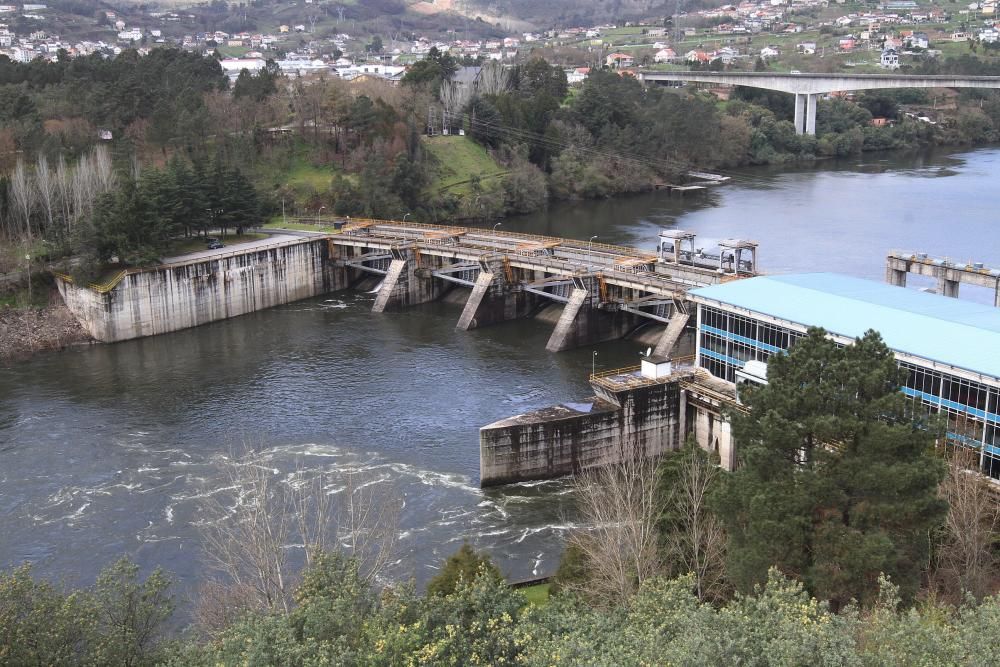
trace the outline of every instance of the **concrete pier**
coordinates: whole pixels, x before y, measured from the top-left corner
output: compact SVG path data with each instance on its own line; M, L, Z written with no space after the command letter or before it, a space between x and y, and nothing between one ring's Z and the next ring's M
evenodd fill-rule
M976 285L992 290L994 294L994 305L1000 308L1000 270L987 267L981 263L959 263L943 258L936 258L923 253L892 252L886 258L886 282L895 286L905 286L909 272L936 279L938 292L945 296L958 298L961 283Z
M448 282L434 280L429 269L418 264L411 249L393 251L394 257L390 263L385 278L376 298L372 311L378 313L407 307L437 300L452 287ZM434 264L441 264L438 259Z
M564 309L546 345L546 349L551 352L557 352L593 344L622 338L638 325L638 318L624 310L603 310L592 305L591 293L586 289L574 288Z
M538 309L540 299L537 295L521 290L514 289L503 280L499 279L494 273L480 272L457 324L459 330L467 331L477 328L497 324L527 317Z
M680 399L680 381L692 375L693 369L687 368L660 379L643 378L635 368L594 378L591 383L596 395L577 403L566 403L501 420L480 429L480 485L485 487L522 481L546 479L578 473L594 467L620 462L626 457L646 457L655 456L679 447L684 429Z
M92 287L76 285L68 276L57 276L57 286L68 308L94 338L102 342L115 342L176 331L343 289L349 284L350 270L336 264L340 250L323 238L294 240L259 249L224 253L214 257L122 272L109 284Z

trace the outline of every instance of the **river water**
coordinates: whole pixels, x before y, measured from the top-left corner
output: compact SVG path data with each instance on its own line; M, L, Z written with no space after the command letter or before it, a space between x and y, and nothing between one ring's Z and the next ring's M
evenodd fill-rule
M464 540L489 551L507 575L519 578L554 572L565 532L574 525L572 495L565 481L525 484L485 492L478 489L478 427L506 416L590 395L586 380L593 360L591 348L554 355L543 350L552 325L535 321L517 322L466 333L454 330L461 306L439 302L392 314L371 315L372 294L347 291L152 339L47 354L0 370L0 567L31 560L39 573L75 584L89 584L101 566L126 553L147 569L160 564L188 589L203 571L198 524L204 520L204 499L233 493L223 471L225 458L246 443L259 450L274 479L283 484L323 472L334 499L343 499L346 475L403 497L398 558L390 576L424 582ZM698 233L701 246L725 237L753 238L761 242L760 265L768 271L832 270L881 279L885 250L901 247L1000 265L998 230L1000 148L965 153L907 156L785 171L763 169L734 172L731 183L682 200L660 192L619 200L558 205L544 213L505 221L504 228L653 248L661 227L675 225ZM620 341L598 347L597 368L634 364L638 345Z

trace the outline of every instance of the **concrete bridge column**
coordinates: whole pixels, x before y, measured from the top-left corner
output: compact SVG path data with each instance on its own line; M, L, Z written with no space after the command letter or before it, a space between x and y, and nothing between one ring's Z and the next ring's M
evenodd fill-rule
M905 287L907 283L907 276L909 268L907 262L890 256L887 258L886 269L886 282L891 285L901 287Z
M481 271L466 303L457 325L458 329L466 331L476 328L527 317L538 307L539 297L531 293L513 289L504 281L499 279L492 273Z
M419 269L412 253L408 252L392 259L387 273L376 297L372 312L380 312L433 301L444 295L450 288L450 284L432 278L428 269Z
M797 134L803 134L805 130L804 116L805 114L806 94L795 93L794 122L795 129Z
M805 134L812 135L816 135L816 112L819 95L817 94L809 94L805 96L806 98L806 107L805 130Z
M546 347L549 352L558 352L578 347L622 338L637 325L638 317L622 310L608 311L597 308L590 304L590 291L578 287L573 289Z
M938 276L938 290L941 295L956 298L959 296L959 288L961 279L960 275L954 275L951 269L942 269Z

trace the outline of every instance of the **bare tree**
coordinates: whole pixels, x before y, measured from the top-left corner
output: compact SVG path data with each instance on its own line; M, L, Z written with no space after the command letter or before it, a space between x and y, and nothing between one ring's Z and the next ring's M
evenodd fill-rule
M657 522L663 507L658 491L659 473L656 460L630 455L621 462L583 473L576 479L576 501L581 520L589 526L586 530L580 530L570 535L570 543L583 554L587 571L586 592L596 599L611 604L624 601L633 596L643 582L661 571L661 561L659 556Z
M373 583L392 560L395 550L401 501L394 489L357 473L345 474L341 488L324 473L307 480L305 471L297 470L285 480L252 449L245 447L225 460L227 487L233 494L208 493L203 504L206 517L201 526L207 563L226 578L225 590L213 588L212 603L204 606L205 629L210 630L221 609L232 606L289 612L296 575L295 564L288 559L289 547L294 544L303 548L305 564L311 564L318 552L340 548L358 560L363 575ZM334 496L343 500L334 504Z
M463 86L451 81L442 82L439 96L441 101L444 113L444 125L449 128L453 127L456 123L460 121L461 112L468 102L471 96L471 89L467 86Z
M210 566L225 575L234 586L252 591L260 608L288 612L290 608L290 592L287 568L287 549L292 523L289 504L285 495L277 484L272 469L263 465L256 454L249 450L228 458L226 468L228 487L236 492L235 502L230 508L218 494L209 494L205 504L207 519L202 528L206 557Z
M35 180L38 203L45 218L47 232L51 232L54 228L54 221L56 210L56 183L54 174L48 165L47 157L43 154L38 155L35 170Z
M943 531L943 540L938 550L935 574L940 585L958 598L967 592L980 599L991 593L997 571L998 561L994 551L1000 519L1000 505L997 494L988 481L977 471L978 455L974 450L960 449L950 454L948 472L940 487L940 494L950 504Z
M500 95L508 90L510 83L510 70L498 61L491 61L484 64L481 69L476 84L476 88L479 94L484 95Z
M28 238L32 237L31 218L36 206L36 196L32 180L23 162L19 159L10 178L10 192L14 211L22 226L21 232Z
M361 574L367 581L374 583L391 563L396 551L402 502L394 487L378 484L357 472L346 475L344 502L339 505L336 515L338 543L358 561Z
M721 524L708 508L708 497L720 474L720 468L712 462L706 454L695 445L675 455L679 457L674 482L666 500L669 514L675 519L665 539L667 555L673 564L677 574L694 573L696 593L701 601L720 598L725 586L725 558L726 536Z
M61 154L56 167L54 178L55 182L56 199L60 217L67 233L72 231L73 198L72 187L72 176L64 157Z

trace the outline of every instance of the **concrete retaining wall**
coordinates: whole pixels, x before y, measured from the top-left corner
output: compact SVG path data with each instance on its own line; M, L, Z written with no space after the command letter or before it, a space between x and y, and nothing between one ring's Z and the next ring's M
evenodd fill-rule
M578 403L569 403L505 419L480 429L480 484L484 487L523 481L553 478L620 461L623 456L653 456L680 447L680 387L676 380L642 387L614 392L594 386L599 395Z
M169 332L200 325L315 296L347 286L347 269L334 267L330 259L330 247L326 240L305 240L222 258L158 267L126 275L112 290L102 293L59 279L58 287L68 307L92 336L101 342L114 342Z

